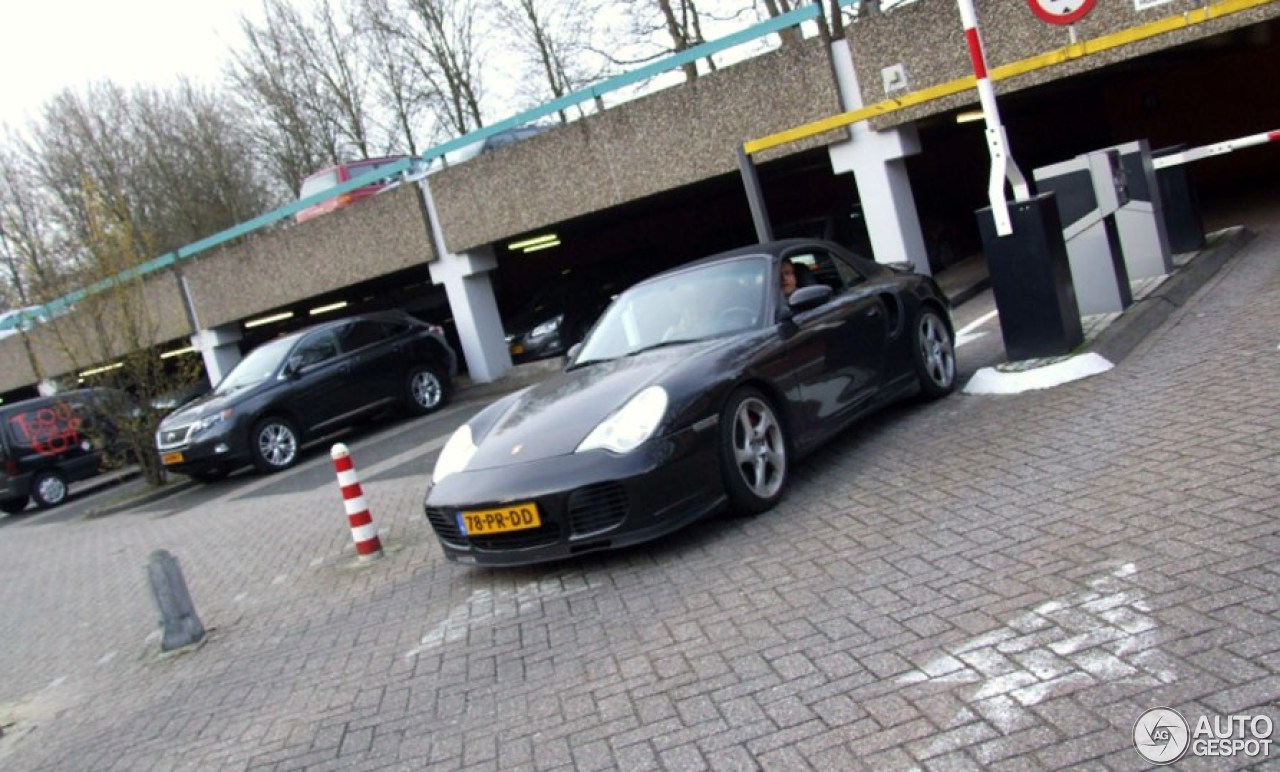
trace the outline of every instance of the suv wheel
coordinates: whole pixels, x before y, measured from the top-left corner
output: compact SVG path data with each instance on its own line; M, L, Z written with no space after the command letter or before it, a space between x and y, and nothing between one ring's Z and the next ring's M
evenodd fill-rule
M434 365L422 365L410 370L407 380L407 404L410 411L420 415L431 413L443 406L447 401L449 396L447 382L440 376L439 371Z
M285 470L297 461L299 450L299 442L297 432L288 420L278 417L268 417L255 425L250 437L252 457L256 468L264 472L275 472Z
M32 479L31 488L31 495L38 507L47 508L61 504L67 499L69 491L67 483L61 474L55 471L44 471L39 473Z

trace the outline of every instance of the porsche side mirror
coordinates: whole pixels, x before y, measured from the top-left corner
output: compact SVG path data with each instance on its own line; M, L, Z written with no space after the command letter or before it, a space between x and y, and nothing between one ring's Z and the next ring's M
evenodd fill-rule
M832 288L826 285L818 284L797 289L792 292L788 299L788 304L794 313L818 307L829 301L834 294Z

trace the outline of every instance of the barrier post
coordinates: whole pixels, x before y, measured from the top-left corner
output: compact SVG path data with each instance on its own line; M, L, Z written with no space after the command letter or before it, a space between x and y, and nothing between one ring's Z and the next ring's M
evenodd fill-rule
M365 499L348 447L343 443L336 443L331 450L338 481L358 558L363 561L382 557L382 547Z

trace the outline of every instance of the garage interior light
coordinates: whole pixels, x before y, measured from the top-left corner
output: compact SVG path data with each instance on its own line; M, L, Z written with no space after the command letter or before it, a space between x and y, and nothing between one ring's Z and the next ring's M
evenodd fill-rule
M195 352L195 348L191 346L186 347L161 353L160 356L161 359L166 359L181 355Z
M524 248L522 251L525 254L555 247L562 243L557 239L555 240Z
M508 250L513 251L520 251L527 253L549 248L560 245L561 242L557 234L551 233L537 236L508 244Z
M295 313L291 312L284 312L248 321L244 323L244 328L251 328L261 326L275 322L282 321L293 317Z
M117 362L111 364L83 371L79 373L79 377L82 378L107 372L124 367L123 362Z
M347 301L341 301L310 309L309 315L313 316L341 309L346 307L349 305Z
M984 113L980 110L972 110L958 113L955 118L955 122L958 124L979 121L984 119Z

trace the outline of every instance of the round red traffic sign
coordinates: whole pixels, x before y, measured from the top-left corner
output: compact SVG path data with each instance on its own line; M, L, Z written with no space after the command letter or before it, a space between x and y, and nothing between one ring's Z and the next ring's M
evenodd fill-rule
M1093 9L1096 0L1028 0L1029 5L1034 14L1047 23L1062 25L1074 23L1083 17Z

